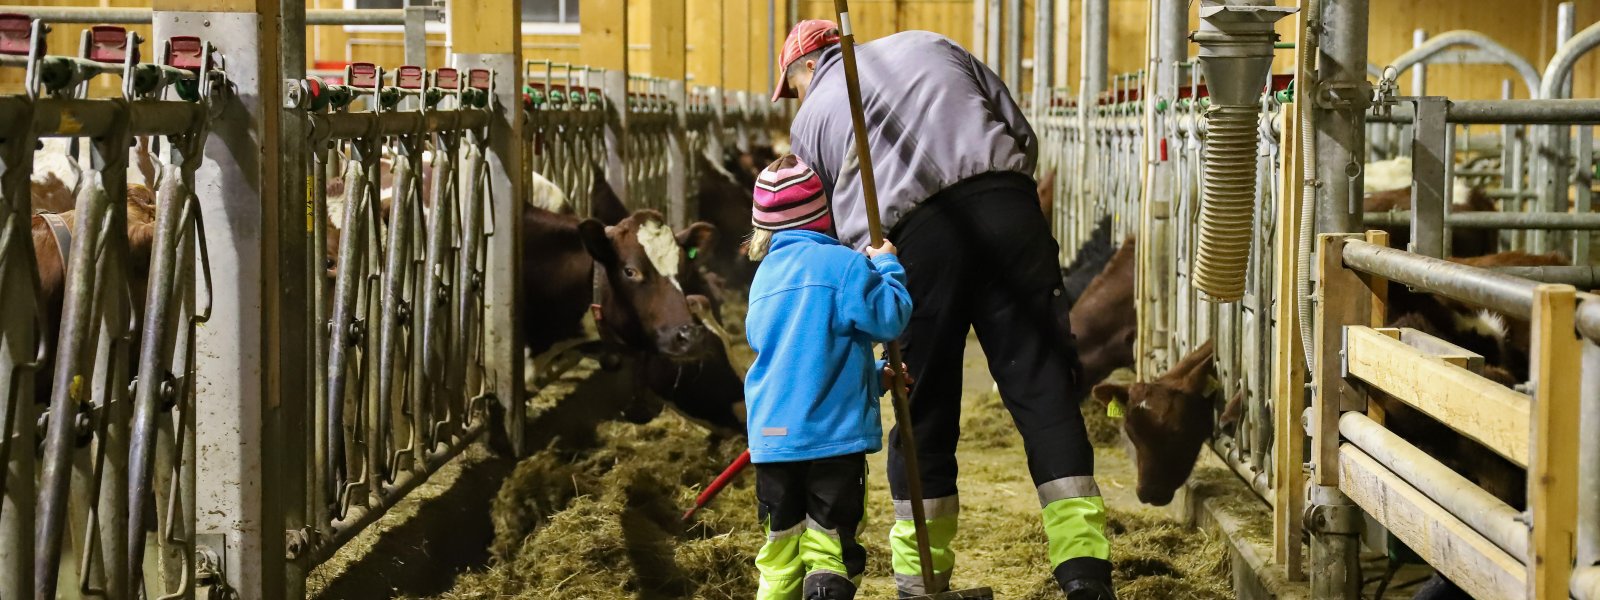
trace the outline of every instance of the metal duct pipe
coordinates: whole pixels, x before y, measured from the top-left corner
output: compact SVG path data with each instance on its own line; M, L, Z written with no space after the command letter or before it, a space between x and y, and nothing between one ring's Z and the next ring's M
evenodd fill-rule
M1109 41L1109 26L1108 22L1109 0L1082 0L1083 26L1081 57L1081 78L1080 89L1087 102L1080 102L1080 113L1085 112L1092 106L1098 95L1106 89L1107 81L1107 48Z
M1577 600L1600 600L1600 567L1594 566L1575 568L1571 582L1571 589L1573 597Z
M1199 58L1207 83L1212 106L1207 109L1207 142L1205 150L1204 191L1200 211L1193 284L1211 302L1231 302L1243 298L1246 270L1254 228L1257 149L1259 145L1259 102L1273 60L1274 23L1298 9L1272 6L1270 0L1237 0L1226 4L1213 0L1205 0L1200 10L1201 28L1190 37L1200 45Z
M1444 223L1452 228L1471 229L1503 229L1561 231L1600 231L1600 213L1490 212L1453 212L1445 216ZM1388 211L1380 213L1370 213L1363 215L1362 224L1367 227L1404 227L1410 224L1411 211Z
M1023 31L1023 0L1006 0L1006 7L1004 65L1004 79L1014 98L1021 99L1022 87L1022 64L1021 60Z
M1156 73L1158 94L1163 98L1176 99L1178 95L1179 77L1178 70L1173 66L1187 60L1187 41L1186 36L1189 29L1188 22L1187 3L1183 0L1159 0L1159 16L1158 55L1161 63Z
M6 12L19 13L51 23L66 24L150 24L154 15L150 8L139 8L20 6L9 6L2 9ZM306 9L306 25L405 25L405 9ZM439 21L443 11L428 7L429 19Z
M1590 493L1579 493L1576 537L1576 562L1580 567L1600 564L1600 496L1592 492L1600 486L1600 345L1593 339L1585 337L1583 341L1580 399L1580 431L1578 449L1579 479L1578 490L1590 490ZM1597 302L1593 296L1584 299L1584 305Z
M1528 554L1528 531L1526 525L1518 522L1518 512L1505 503L1359 412L1347 412L1339 420L1339 431L1350 442L1513 557L1526 562Z
M1343 254L1344 264L1351 269L1378 276L1425 292L1438 294L1493 310L1523 321L1530 319L1536 282L1440 259L1422 256L1353 239L1345 244Z
M1316 145L1318 170L1316 180L1321 185L1316 217L1316 230L1322 232L1358 232L1362 207L1364 178L1362 168L1366 146L1365 112L1372 96L1371 86L1367 81L1369 0L1342 0L1322 3L1322 29L1316 97L1309 97L1297 91L1297 100L1303 102L1302 107L1317 111Z
M1036 115L1045 115L1049 108L1050 91L1054 72L1055 16L1055 7L1054 0L1036 0L1035 7L1036 13L1032 79L1033 83L1032 98L1032 107Z

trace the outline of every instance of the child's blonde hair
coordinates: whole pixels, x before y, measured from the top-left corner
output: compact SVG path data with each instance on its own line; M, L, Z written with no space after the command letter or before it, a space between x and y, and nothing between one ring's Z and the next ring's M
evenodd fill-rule
M758 262L764 259L769 250L773 232L769 230L757 227L753 229L746 243L745 252L748 259L755 262Z

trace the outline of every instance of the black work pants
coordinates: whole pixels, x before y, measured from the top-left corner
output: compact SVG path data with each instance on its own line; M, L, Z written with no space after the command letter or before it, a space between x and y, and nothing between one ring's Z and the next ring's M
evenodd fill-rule
M760 578L757 600L849 600L853 598L866 567L866 552L857 539L857 531L864 514L866 462L863 453L803 461L756 464L756 491L760 517L769 539L756 557Z
M901 340L908 369L915 379L910 407L928 519L952 537L954 527L937 521L953 518L957 505L957 459L964 350L969 329L975 330L1003 400L1022 436L1032 479L1038 489L1052 546L1067 549L1051 555L1062 581L1082 577L1109 578L1103 534L1103 508L1093 478L1093 453L1077 403L1070 395L1079 367L1066 314L1070 308L1064 293L1056 245L1040 207L1032 178L1008 172L975 177L943 191L907 214L890 235L905 269L914 307L912 319ZM892 494L899 504L907 504L907 474L896 431L890 437L889 474ZM954 559L936 548L935 569L943 580ZM1084 539L1092 551L1076 551L1071 539ZM908 583L901 590L921 591Z

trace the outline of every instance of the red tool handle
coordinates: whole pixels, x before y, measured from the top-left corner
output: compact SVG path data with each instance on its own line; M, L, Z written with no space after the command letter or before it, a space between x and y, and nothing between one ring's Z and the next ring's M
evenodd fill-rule
M747 449L737 458L700 493L696 500L694 507L688 510L683 516L684 521L690 520L696 512L707 504L745 468L750 465L751 461L749 450Z

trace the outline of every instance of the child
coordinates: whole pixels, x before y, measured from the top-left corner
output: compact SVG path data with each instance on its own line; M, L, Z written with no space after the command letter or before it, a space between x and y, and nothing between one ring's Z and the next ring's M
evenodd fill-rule
M756 467L759 514L769 537L756 559L760 575L758 599L840 600L853 598L866 564L865 549L855 540L865 501L866 453L882 449L878 402L887 383L887 368L874 362L872 344L895 339L909 322L912 306L894 246L887 241L861 256L834 238L830 207L819 177L792 155L785 155L761 172L754 191L753 232L747 255L762 262L751 286L746 326L748 341L758 355L745 380L750 454Z

